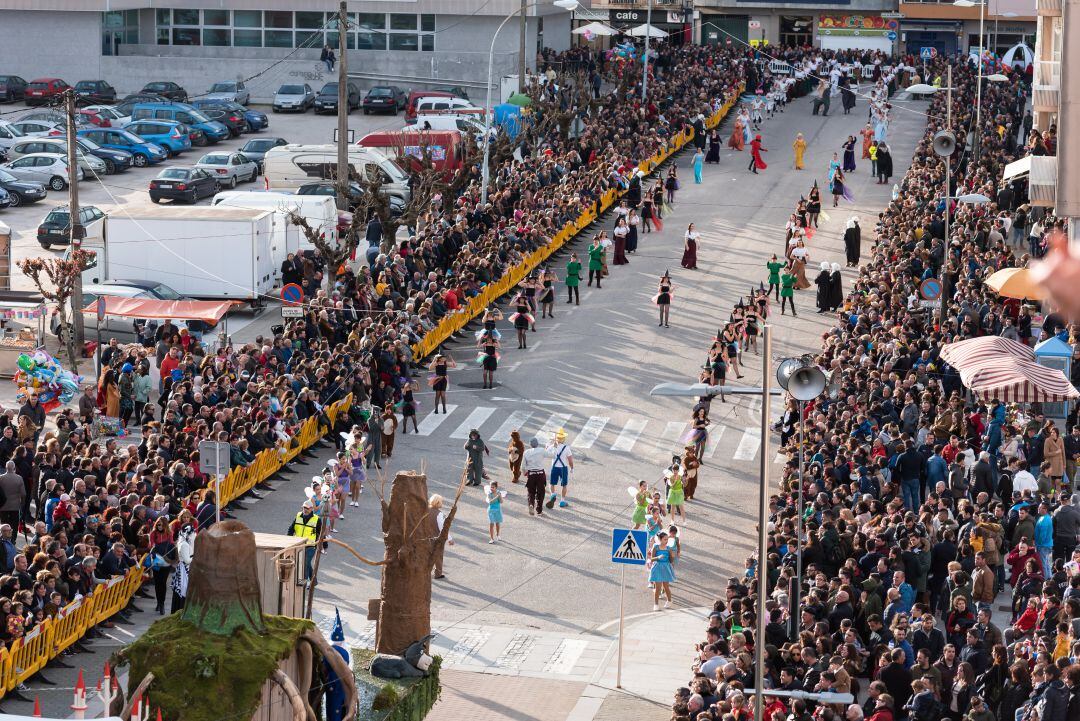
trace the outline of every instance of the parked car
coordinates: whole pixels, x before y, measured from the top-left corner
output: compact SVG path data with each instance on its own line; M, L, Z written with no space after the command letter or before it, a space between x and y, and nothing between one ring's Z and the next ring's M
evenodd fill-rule
M165 148L171 158L183 152L190 150L192 146L186 126L179 122L162 120L137 120L126 125L124 129L144 139Z
M4 151L24 136L18 128L12 127L10 122L0 120L0 152Z
M261 164L266 152L272 148L289 144L285 139L279 137L271 138L262 137L250 139L238 150L249 158Z
M440 97L452 98L457 97L454 92L438 91L424 91L414 90L409 93L405 110L405 120L410 123L414 122L417 115L417 103L421 98Z
M315 91L307 84L287 84L281 86L275 94L272 103L273 112L290 111L298 111L302 113L314 106L316 95Z
M363 114L379 111L383 112L388 111L394 114L406 107L408 97L402 89L396 86L373 86L363 98Z
M250 130L242 115L231 111L213 107L208 108L203 108L199 111L210 120L218 123L224 126L227 130L229 138L235 138Z
M7 102L15 102L24 99L28 84L26 80L19 76L15 75L0 75L0 101Z
M92 283L84 284L82 290L83 302L88 306L94 304L100 296L115 296L127 298L170 300L187 300L169 286L151 281L116 280L102 283ZM147 320L108 315L101 321L100 329L104 338L115 337L123 342L138 340L135 329L136 325L142 326L147 324ZM50 319L50 332L59 337L60 326L58 317L54 310ZM88 333L95 330L97 322L95 316L88 316L86 326ZM179 329L187 327L187 323L181 320L172 322ZM153 328L158 326L159 321L151 320L148 325Z
M214 100L221 100L235 102L246 106L250 100L250 94L243 81L227 81L214 83L204 98Z
M5 209L12 205L12 197L10 193L0 185L0 209Z
M120 109L123 105L132 106L138 103L160 103L171 102L168 98L158 94L141 92L128 95L122 98L117 108ZM130 116L130 106L125 114Z
M58 110L48 109L39 109L19 114L15 120L22 121L41 121L50 122L62 126L66 125L66 115Z
M44 184L37 182L23 181L5 171L0 170L0 187L7 191L10 196L10 203L12 207L16 207L34 203L44 199L47 193Z
M208 142L216 143L229 137L230 132L227 126L217 121L212 120L201 111L187 104L181 103L166 102L164 103L141 103L133 106L130 113L133 121L145 119L170 120L182 123L187 126L197 128L203 131Z
M128 152L132 154L132 164L136 167L144 167L164 161L168 157L165 149L155 143L147 141L124 129L110 128L93 128L78 130L78 136L88 138L99 146Z
M154 203L158 203L163 199L182 201L193 204L203 197L211 197L218 191L219 185L217 177L201 168L195 167L173 166L162 170L157 177L150 181L149 188L150 199Z
M121 127L131 120L130 116L121 113L115 106L109 105L92 105L81 109L80 112L89 113L93 113L104 119L109 121L108 125L102 127Z
M84 152L101 159L106 164L106 173L111 175L129 169L133 164L133 155L126 151L103 147L86 137L76 135L77 146ZM66 140L66 136L59 139Z
M19 130L24 136L33 137L54 137L62 134L66 131L63 126L52 122L37 120L18 120L11 123L11 126Z
M247 131L259 131L265 129L269 126L269 120L265 113L250 109L238 103L229 101L200 99L191 103L195 107L204 111L209 109L228 110L240 115L247 122Z
M314 108L316 114L323 113L336 113L338 109L338 82L328 82L321 89L315 99ZM353 82L347 81L347 103L346 114L359 107L362 101L359 89Z
M261 171L258 163L239 152L213 152L207 154L196 163L195 167L203 169L217 178L221 187L234 188L240 181L249 182L254 181Z
M109 118L93 110L88 110L84 108L79 108L75 113L75 122L78 127L111 127L112 123Z
M5 170L19 180L43 183L51 190L58 191L66 190L69 182L70 175L66 157L53 153L37 153L21 157L0 165L0 169ZM76 182L82 180L84 176L82 169L77 167L75 175Z
M11 147L9 151L9 159L13 160L24 156L40 153L55 154L67 156L67 137L50 138L40 137L31 137L22 140ZM107 174L107 166L103 160L79 148L76 150L79 167L86 173Z
M301 185L296 191L296 195L316 195L336 197L337 189L334 183L327 181L316 181ZM354 209L362 200L365 192L362 186L354 181L350 181L348 195L348 205L350 210ZM389 196L391 215L398 216L404 212L405 208L404 200L396 196Z
M167 81L156 81L148 83L142 88L141 93L159 96L171 101L180 102L187 102L188 94L186 90L175 82Z
M64 245L69 243L71 230L71 216L68 205L61 205L49 212L39 225L37 231L37 238L39 243L43 248L48 249L55 244ZM85 228L104 219L106 214L93 205L82 205L80 209L80 224ZM92 229L88 229L88 235L94 235Z
M78 102L88 104L110 103L115 102L117 95L115 88L107 82L103 80L81 80L76 83L74 89Z
M31 81L28 85L25 94L25 101L28 106L35 106L49 103L58 98L63 92L69 88L68 84L61 79L57 78L40 78Z

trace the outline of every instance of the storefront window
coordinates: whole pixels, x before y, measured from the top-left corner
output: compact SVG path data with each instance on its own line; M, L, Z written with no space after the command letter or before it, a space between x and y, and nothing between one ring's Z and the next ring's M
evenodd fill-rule
M199 10L191 10L173 9L173 25L199 26Z
M229 46L231 43L231 31L227 29L203 29L203 45L210 46Z
M200 45L200 30L193 28L174 28L172 32L172 44L179 46L196 46Z

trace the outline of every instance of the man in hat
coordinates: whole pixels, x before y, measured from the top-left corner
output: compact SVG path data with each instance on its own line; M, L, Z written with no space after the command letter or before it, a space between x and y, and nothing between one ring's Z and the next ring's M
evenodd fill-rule
M551 494L546 505L549 509L553 508L561 485L561 498L559 502L560 508L569 506L567 499L567 489L570 473L573 469L573 459L571 449L565 442L567 435L565 429L559 428L556 432L552 443L548 445L549 453L553 458L550 476Z
M302 509L295 517L287 531L287 535L305 539L306 544L305 553L305 562L306 576L310 581L313 571L313 564L317 543L322 533L322 522L318 515L314 513L314 503L309 499L303 502Z

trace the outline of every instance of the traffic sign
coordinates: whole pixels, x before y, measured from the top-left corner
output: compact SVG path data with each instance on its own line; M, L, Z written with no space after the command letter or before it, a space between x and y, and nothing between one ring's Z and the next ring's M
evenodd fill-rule
M937 49L934 47L921 47L920 52L920 58L923 60L931 60L937 56Z
M229 443L204 440L199 443L199 465L201 470L221 478L228 474L230 470L230 459L231 447Z
M106 300L104 296L99 296L96 307L97 320L100 322L105 318L106 312Z
M611 562L616 564L637 565L645 565L647 558L647 533L643 530L617 529L612 530L612 539Z
M303 317L303 308L298 306L281 306L281 316L284 318L298 318Z
M300 285L294 283L290 283L283 286L281 293L282 302L289 305L298 305L303 302L304 296L303 290Z
M942 285L939 279L933 278L928 278L920 283L920 294L923 300L932 301L938 300L942 293Z

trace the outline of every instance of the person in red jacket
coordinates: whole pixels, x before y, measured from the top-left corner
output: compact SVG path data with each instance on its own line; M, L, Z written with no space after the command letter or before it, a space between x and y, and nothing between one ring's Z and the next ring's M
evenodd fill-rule
M874 712L867 721L894 721L893 700L891 695L884 693L879 696L876 701L876 706Z
M1038 560L1038 555L1035 548L1030 545L1027 538L1022 538L1018 544L1008 553L1005 560L1010 569L1009 584L1015 588L1019 577L1024 571L1027 561L1032 558Z
M179 352L175 347L169 349L169 351L163 359L160 365L160 377L159 392L161 392L164 383L164 379L170 376L173 370L176 370L179 366Z

